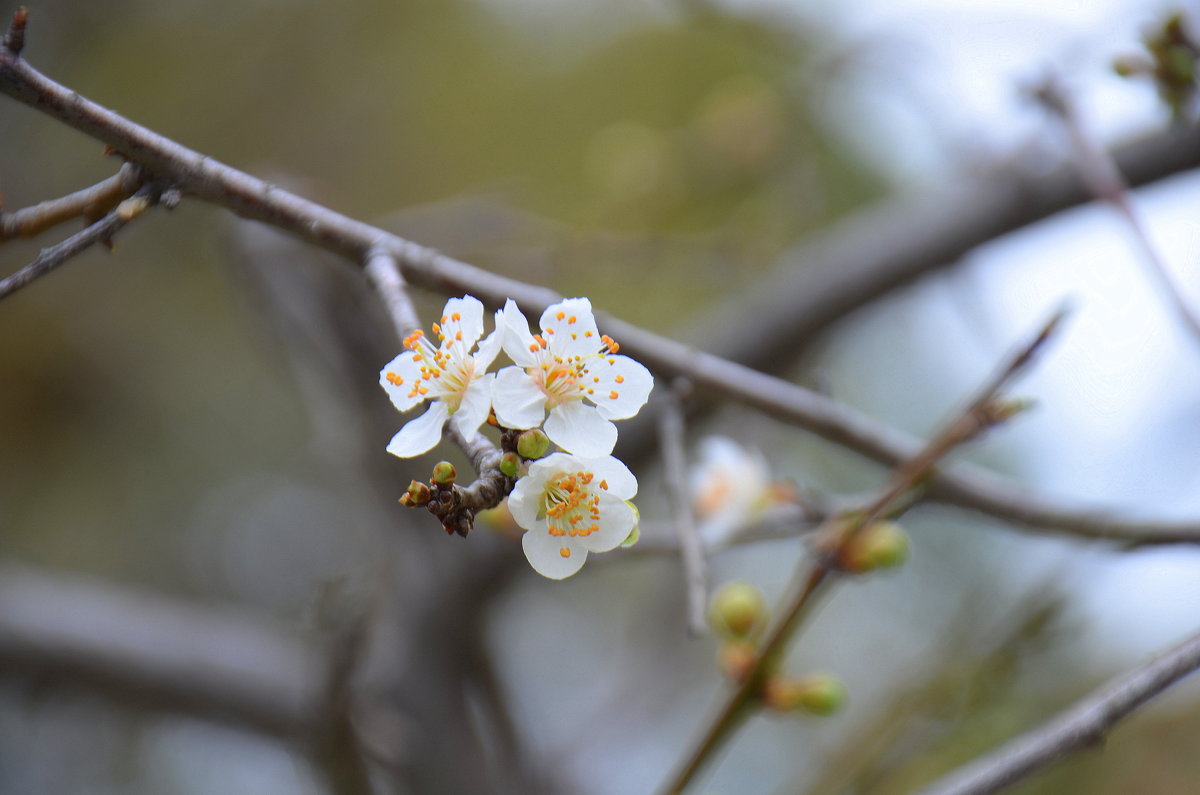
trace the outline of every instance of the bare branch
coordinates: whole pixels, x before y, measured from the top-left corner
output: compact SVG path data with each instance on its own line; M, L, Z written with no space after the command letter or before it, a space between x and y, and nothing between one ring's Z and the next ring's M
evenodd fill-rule
M562 298L554 291L492 274L323 207L218 162L133 123L54 82L8 52L0 48L0 91L108 144L119 153L188 194L282 229L312 244L363 263L372 251L382 250L394 257L407 281L446 294L469 293L496 308L511 296L526 312L539 312ZM661 375L689 377L697 388L735 399L886 465L895 466L920 450L920 442L820 395L738 363L651 333L601 313L599 322L630 353ZM932 478L929 496L1016 523L1027 529L1135 544L1200 543L1200 527L1195 523L1151 523L1110 518L1093 511L1072 510L1044 499L1029 498L1028 493L979 468L956 465ZM1200 160L1200 136L1191 136L1149 158L1146 174ZM1008 228L1028 221L1029 196L1014 196L991 207ZM955 252L982 242L980 228L995 229L985 224L955 238ZM906 255L903 271L906 279L933 261ZM804 316L803 306L788 304L787 315ZM943 205L932 208L948 218L954 215ZM887 235L871 235L892 247ZM1072 203L1047 201L1051 208ZM1176 159L1181 151L1195 160ZM925 236L925 227L909 224Z
M0 299L5 298L31 282L49 273L72 257L77 255L98 242L108 241L118 230L143 212L157 200L157 190L144 187L132 197L123 201L114 209L102 218L74 235L51 247L42 250L34 261L17 272L0 281Z
M770 661L777 660L805 617L809 615L825 585L838 573L837 553L857 532L896 508L900 500L926 477L940 460L955 448L1007 418L1007 408L996 402L997 392L1026 365L1060 325L1064 313L1058 312L988 380L973 400L932 440L918 453L898 467L881 493L862 510L851 514L831 517L817 530L815 560L807 570L799 570L793 580L792 595L757 649L755 663L728 695L666 789L670 793L679 793L689 784L737 726L753 703Z
M323 729L327 666L317 651L263 622L248 619L244 614L197 607L156 595L151 597L116 587L6 566L0 569L0 670L65 679L155 707L206 715L286 737L313 737Z
M660 413L660 434L665 488L675 527L685 575L689 629L698 636L706 631L705 614L707 599L707 578L704 554L687 489L686 478L687 465L684 450L684 421L682 403L691 386L683 379L676 379L663 402L667 405Z
M396 330L398 338L403 339L423 327L411 299L408 295L405 282L397 266L395 257L384 249L375 249L368 253L365 269L368 278L380 296Z
M1114 725L1151 699L1200 668L1200 635L1196 635L1152 661L1116 679L1083 699L1044 725L1012 740L995 751L973 761L923 790L921 795L985 795L996 792L1021 780L1072 753L1099 744Z
M1035 96L1062 124L1069 135L1076 164L1082 179L1096 198L1109 204L1126 224L1144 263L1195 342L1200 342L1200 320L1183 297L1181 290L1159 253L1150 240L1148 233L1130 198L1130 193L1116 161L1090 135L1073 100L1059 79L1051 75L1036 89Z
M32 237L54 226L80 216L91 222L97 220L120 202L134 193L142 184L138 168L133 164L125 163L118 173L94 185L59 198L41 202L33 206L10 212L0 212L0 242L19 237Z

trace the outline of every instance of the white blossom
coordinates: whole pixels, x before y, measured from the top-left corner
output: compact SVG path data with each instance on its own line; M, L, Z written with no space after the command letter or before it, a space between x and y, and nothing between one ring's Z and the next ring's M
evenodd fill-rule
M531 464L528 474L519 480L509 498L508 506L516 522L527 531L521 540L526 557L537 572L550 579L563 579L577 572L583 565L589 552L605 552L618 546L629 536L636 524L636 513L630 502L637 492L637 480L624 464L610 456L588 459L560 452Z
M387 448L388 452L401 457L412 457L428 451L438 443L448 419L459 432L468 437L475 433L487 418L491 407L491 387L495 376L485 372L500 351L501 337L495 332L481 342L475 354L470 353L483 333L483 304L473 296L449 299L440 321L431 327L439 340L436 346L420 329L404 340L405 350L381 370L380 382L397 408L404 413L427 399L431 405L422 416L407 423L393 438Z
M503 368L496 376L492 405L500 424L512 428L532 428L543 424L546 435L562 449L581 456L596 457L611 454L618 434L611 420L633 417L645 403L654 381L645 366L617 352L619 345L608 336L599 334L588 298L571 298L550 306L540 318L541 334L531 334L526 319L511 298L496 316L497 332L502 334L504 350L517 366Z

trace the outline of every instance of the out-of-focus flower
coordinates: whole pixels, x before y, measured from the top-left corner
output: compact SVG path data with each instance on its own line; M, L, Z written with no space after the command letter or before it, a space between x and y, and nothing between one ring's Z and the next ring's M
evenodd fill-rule
M496 316L498 333L502 333L504 350L517 366L504 368L496 375L492 403L498 421L506 427L526 429L543 425L546 435L564 450L590 459L611 454L618 434L611 420L633 417L646 402L654 381L644 365L617 353L618 345L610 338L599 333L587 298L572 298L550 306L540 318L541 334L531 334L525 317L511 299Z
M515 521L526 531L522 539L522 546L528 560L537 572L551 579L561 579L571 576L582 567L589 552L604 552L615 548L628 538L635 525L637 515L629 502L637 493L637 480L624 464L610 456L588 459L562 453L556 453L531 464L528 473L518 481L507 503Z
M483 304L473 296L449 299L439 323L432 325L439 342L436 347L419 329L403 341L407 349L381 369L380 382L397 408L404 413L425 400L432 401L429 409L420 417L407 423L393 438L386 449L398 457L412 457L431 450L440 439L448 419L459 432L468 437L475 433L488 416L491 404L491 386L495 376L485 372L500 351L501 337L496 332L484 339L475 353L471 352L483 333Z
M789 488L773 480L766 460L756 452L752 452L730 438L710 435L699 444L698 461L691 473L689 485L700 537L709 545L720 545L728 542L740 531L765 518L774 507L794 503L794 495Z

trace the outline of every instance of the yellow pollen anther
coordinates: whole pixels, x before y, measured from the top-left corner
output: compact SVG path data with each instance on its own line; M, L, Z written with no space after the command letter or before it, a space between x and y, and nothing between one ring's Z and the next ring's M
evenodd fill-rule
M556 315L556 319L561 321L565 316L565 312L561 311L559 311Z
M432 325L432 329L435 333L440 335L441 333L441 328L439 324L435 323L433 324Z
M569 558L571 554L571 550L566 547L562 547L559 551L560 556L564 558Z
M601 379L597 376L593 377L593 383L598 383L600 380Z
M457 312L456 312L451 315L452 320L457 321L455 322L461 321L461 314Z
M393 372L389 372L385 375L388 382L394 385L398 386L403 385L404 379L395 373Z
M599 487L604 490L608 490L608 485L606 479L602 479L600 483L599 482Z
M571 336L572 340L576 340L578 336L576 333L571 333Z
M536 342L529 345L529 350L532 352L539 351L540 347ZM548 369L548 365L543 365L543 369Z
M420 393L418 394L424 395L428 393L428 388L423 386L419 386L416 390Z
M570 316L568 319L568 324L573 324L577 321L577 317L575 316Z
M614 378L615 382L619 384L624 382L624 377L620 375L619 375Z
M619 394L616 390L612 390L614 391L610 392L609 399L618 399L619 395Z
M455 339L457 341L461 341L463 338L463 334L461 330L460 330L456 332Z

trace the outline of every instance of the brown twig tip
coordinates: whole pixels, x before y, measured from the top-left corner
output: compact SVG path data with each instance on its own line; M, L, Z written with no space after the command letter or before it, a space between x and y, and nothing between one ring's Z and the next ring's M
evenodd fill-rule
M22 6L14 12L9 28L3 40L3 46L14 56L19 56L24 47L28 10Z

